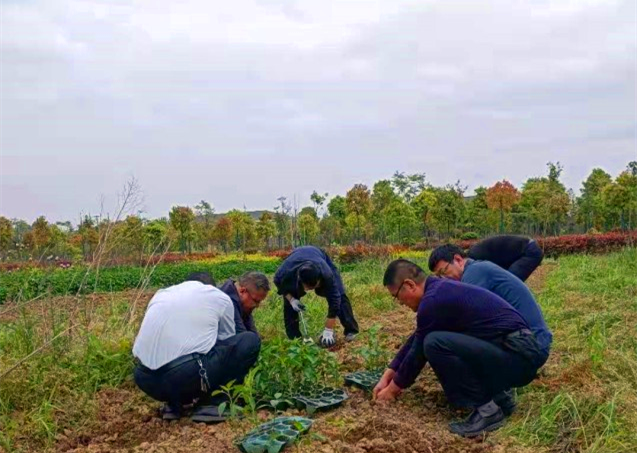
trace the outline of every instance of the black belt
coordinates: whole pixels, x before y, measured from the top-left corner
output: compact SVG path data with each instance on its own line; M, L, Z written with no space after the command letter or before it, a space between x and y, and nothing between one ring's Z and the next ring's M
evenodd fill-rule
M198 353L186 354L188 355L181 356L165 364L159 368L155 370L153 370L147 367L137 358L137 364L140 369L145 372L151 374L162 374L185 363L201 358L203 355Z

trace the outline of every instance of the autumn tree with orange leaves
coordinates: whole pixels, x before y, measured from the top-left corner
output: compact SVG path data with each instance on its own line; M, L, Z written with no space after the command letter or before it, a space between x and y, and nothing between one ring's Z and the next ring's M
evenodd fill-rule
M513 206L520 200L520 193L508 180L504 180L496 183L488 189L487 188L486 199L488 208L492 210L499 210L500 214L500 233L504 232L504 213L512 211Z

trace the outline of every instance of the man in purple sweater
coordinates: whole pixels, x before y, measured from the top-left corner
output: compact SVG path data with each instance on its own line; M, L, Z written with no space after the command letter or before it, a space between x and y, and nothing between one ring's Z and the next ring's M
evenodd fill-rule
M526 385L532 381L545 358L526 321L514 308L498 296L482 288L432 276L427 277L419 266L409 261L401 259L391 262L385 273L383 283L393 297L416 313L417 319L416 329L391 363L374 390L374 397L379 401L392 401L413 382L428 361L440 382L450 403L455 406L473 408L472 413L465 421L450 423L450 431L469 438L499 428L504 424L505 417L500 407L509 403L505 390Z

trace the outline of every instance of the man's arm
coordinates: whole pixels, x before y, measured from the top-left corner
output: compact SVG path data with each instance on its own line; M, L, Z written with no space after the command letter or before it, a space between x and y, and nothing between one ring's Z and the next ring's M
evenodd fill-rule
M258 332L256 328L252 314L250 314L247 318L243 324L244 324L246 330L257 334L258 336Z
M341 294L336 283L336 279L326 262L321 265L321 282L322 288L328 303L328 310L327 319L334 319L337 317L340 310Z
M388 367L390 369L397 371L410 350L414 339L414 334L412 334L403 345L392 361L390 363Z
M403 360L394 377L393 381L399 388L404 389L412 385L415 380L426 364L427 360L424 351L424 336L420 334L415 333L410 348Z
M233 302L234 313L233 318L234 318L235 330L236 334L238 334L246 331L246 327L242 319L240 311L237 306L236 307Z

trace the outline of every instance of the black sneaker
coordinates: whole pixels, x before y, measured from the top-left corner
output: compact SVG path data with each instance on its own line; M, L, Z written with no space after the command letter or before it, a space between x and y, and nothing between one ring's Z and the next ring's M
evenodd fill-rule
M505 416L510 416L515 410L517 405L515 399L514 395L514 391L511 389L502 392L495 396L493 400L502 410Z
M470 414L468 418L463 421L450 423L449 428L452 433L465 437L476 437L486 432L493 431L504 425L505 417L501 409L500 409L494 414L488 417L483 417L477 409Z
M194 407L191 419L193 422L208 423L217 423L226 421L227 417L219 412L219 407L215 405L198 405Z
M167 403L165 403L160 410L161 415L162 419L166 421L170 421L179 420L181 417L181 408L173 406Z

